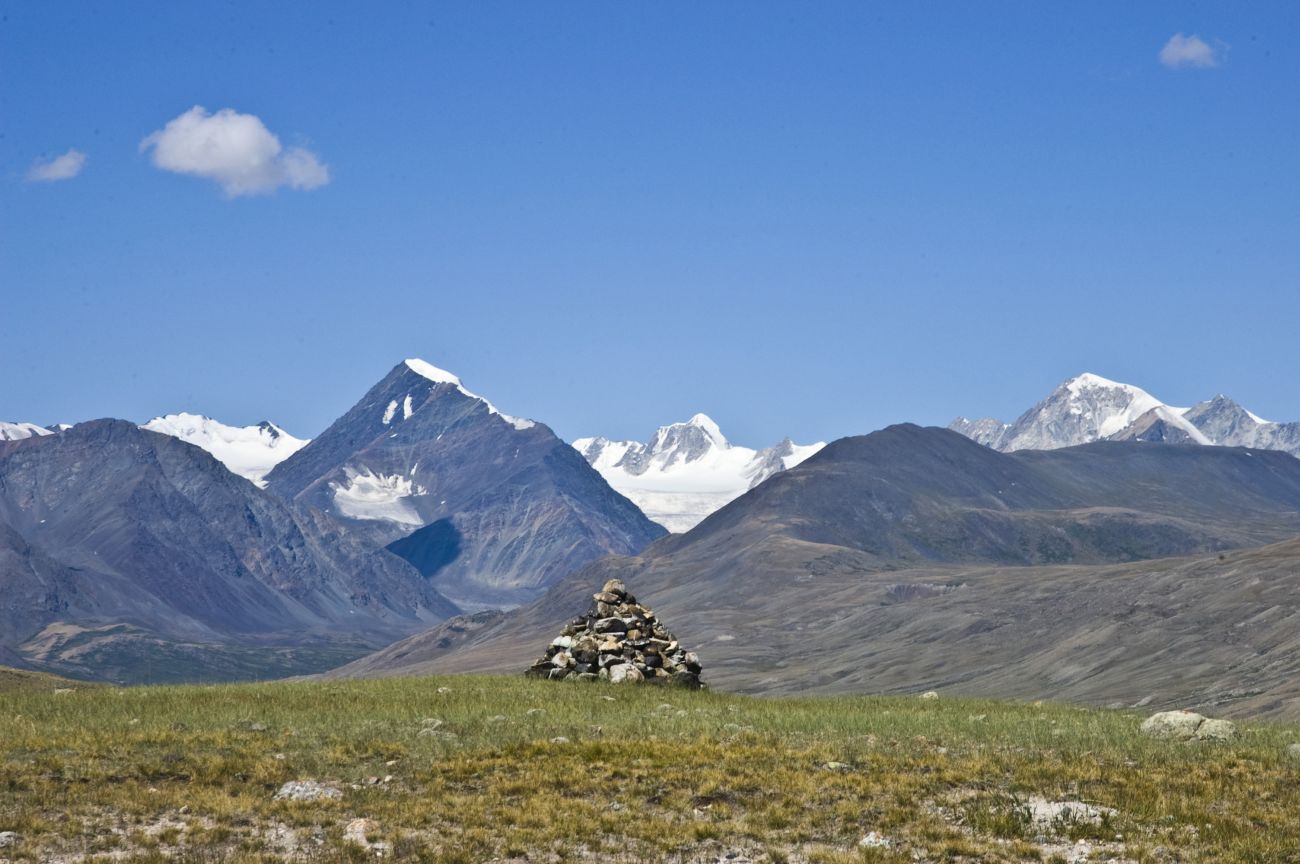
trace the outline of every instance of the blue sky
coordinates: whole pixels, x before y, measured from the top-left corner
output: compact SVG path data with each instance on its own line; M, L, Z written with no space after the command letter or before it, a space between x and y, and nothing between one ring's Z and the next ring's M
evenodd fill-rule
M1138 384L1169 402L1188 404L1223 390L1266 417L1300 420L1300 376L1294 375L1300 292L1300 15L1293 3L979 4L758 3L130 4L3 3L0 42L0 419L47 422L192 410L241 424L269 417L300 436L316 434L400 359L416 355L452 370L507 411L544 420L562 435L647 436L656 425L704 411L741 443L828 439L904 420L943 424L956 414L1014 416L1066 377L1085 370ZM141 143L196 106L254 116L282 148L232 197L229 176L183 161L194 153ZM307 158L306 174L290 168L288 153Z

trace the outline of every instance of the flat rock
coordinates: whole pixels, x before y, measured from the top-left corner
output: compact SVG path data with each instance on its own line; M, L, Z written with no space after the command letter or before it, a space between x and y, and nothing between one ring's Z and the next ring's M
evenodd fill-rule
M274 796L274 800L313 801L342 798L342 793L337 789L312 780L298 780L284 783Z
M1043 798L1031 798L1026 805L1027 812L1034 827L1040 830L1049 830L1059 825L1080 824L1100 825L1105 818L1115 815L1116 810L1073 800L1051 801Z

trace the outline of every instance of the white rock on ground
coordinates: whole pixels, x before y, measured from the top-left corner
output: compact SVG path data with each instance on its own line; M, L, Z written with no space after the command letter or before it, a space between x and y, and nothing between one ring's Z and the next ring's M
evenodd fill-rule
M312 780L301 780L297 781L290 781L282 785L274 796L274 800L313 801L340 798L342 794L339 790Z
M1237 734L1236 727L1231 721L1207 718L1195 712L1179 710L1156 713L1141 723L1140 732L1151 737L1180 740L1212 740L1221 741L1234 739Z
M1050 801L1044 798L1035 797L1028 801L1026 807L1031 821L1037 830L1050 830L1061 824L1085 824L1098 825L1107 817L1115 815L1115 810L1074 800Z

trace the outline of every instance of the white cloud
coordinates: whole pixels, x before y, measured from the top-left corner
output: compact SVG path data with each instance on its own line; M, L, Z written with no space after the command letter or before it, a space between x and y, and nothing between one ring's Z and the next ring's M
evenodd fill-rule
M72 179L79 175L88 160L86 154L73 148L61 155L47 159L37 159L32 165L26 175L26 181L31 182L51 182Z
M1188 36L1178 32L1170 38L1159 53L1159 61L1168 68L1207 68L1217 66L1220 60L1219 51L1196 35Z
M228 197L268 193L281 186L305 190L319 187L329 182L328 169L313 152L299 147L283 148L278 137L269 130L256 115L238 113L228 108L211 113L196 105L142 140L140 151L150 151L153 164L163 170L211 179L218 183Z

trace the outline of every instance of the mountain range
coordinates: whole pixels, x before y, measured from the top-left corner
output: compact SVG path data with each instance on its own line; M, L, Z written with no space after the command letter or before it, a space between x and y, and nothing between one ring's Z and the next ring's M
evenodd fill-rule
M447 371L415 358L396 365L327 429L308 442L270 422L235 428L197 414L165 414L142 425L115 419L67 425L0 424L0 663L119 681L242 679L321 672L347 676L450 671L516 671L607 578L621 578L702 655L714 685L753 692L950 690L984 695L1213 707L1227 713L1299 714L1300 545L1300 424L1270 423L1222 396L1188 408L1167 405L1139 388L1087 374L1068 380L1014 422L957 419L950 430L902 425L829 443L751 449L733 445L707 415L662 427L646 442L585 438L566 445L542 422L507 415Z
M1222 394L1189 408L1169 406L1140 388L1086 373L1061 383L1054 391L1010 424L991 418L971 420L960 416L949 425L951 429L995 449L1006 452L1025 449L1054 449L1102 440L1132 440L1150 442L1249 447L1282 451L1300 457L1300 423L1268 422Z
M1227 711L1294 712L1300 709L1296 623L1300 618L1300 460L1279 452L1215 447L1154 447L1136 442L1101 442L1058 450L1000 453L947 430L903 425L832 443L800 465L776 475L684 533L661 539L637 556L597 560L526 608L455 619L339 669L338 676L517 670L529 644L540 648L606 578L620 578L697 649L715 686L752 692L894 692L936 689L984 695L1153 704L1217 704Z
M612 487L636 503L648 517L674 532L687 531L713 512L776 473L797 465L826 445L821 442L810 445L797 445L788 437L772 447L756 450L730 443L713 420L704 414L697 414L685 422L660 427L647 443L594 437L576 439L572 444Z
M297 509L230 472L206 451L122 420L84 422L59 433L0 443L0 644L6 653L41 668L124 681L202 677L259 677L318 668L437 622L459 611L403 560L347 534L325 514Z
M241 429L195 414L163 415L141 426L117 419L50 428L5 423L0 448L0 662L121 681L253 678L322 670L479 605L506 606L531 599L577 567L606 554L635 552L664 533L543 424L503 414L448 373L417 359L397 365L348 412L310 443L268 422Z

